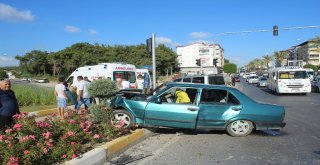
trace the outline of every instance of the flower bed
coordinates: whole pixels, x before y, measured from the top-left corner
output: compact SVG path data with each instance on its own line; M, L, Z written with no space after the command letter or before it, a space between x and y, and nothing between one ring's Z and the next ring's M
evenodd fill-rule
M60 120L56 119L54 114L42 121L35 122L35 116L28 116L28 113L19 114L14 116L15 123L12 128L7 129L0 134L0 160L1 164L54 164L74 158L91 149L93 145L97 143L109 141L126 133L124 129L119 128L122 122L115 126L110 123L111 115L113 113L105 108L98 107L92 109L100 112L95 114L103 114L108 117L103 119L105 121L96 121L94 116L85 111L80 114L76 111L68 110L65 114L65 120Z

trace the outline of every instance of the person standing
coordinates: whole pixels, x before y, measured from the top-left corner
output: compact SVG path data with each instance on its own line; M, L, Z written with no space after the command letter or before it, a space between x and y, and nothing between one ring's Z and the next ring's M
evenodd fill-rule
M82 104L85 104L85 108L87 111L90 106L90 97L88 89L90 84L89 82L85 81L83 77L82 76L78 76L77 79L78 82L77 87L77 96L78 94L77 100L76 109L79 110Z
M136 84L136 88L139 89L143 90L144 84L144 80L142 75L140 73L137 77Z
M143 93L148 94L150 89L151 84L150 83L150 79L149 75L145 73L144 75L144 79L143 88L144 89Z
M4 130L7 127L11 127L13 123L13 116L16 114L20 114L18 103L18 102L14 93L11 89L11 84L10 80L6 79L1 79L0 82L0 130Z
M234 76L232 76L232 81L231 79L232 86L235 86L236 81Z
M130 82L125 79L127 78L123 78L121 83L122 87L122 89L129 89L130 87Z
M58 111L58 116L62 119L64 119L64 110L66 109L68 96L67 96L66 92L66 88L64 84L64 80L61 76L59 79L59 83L55 86L55 90L54 93L57 99Z
M67 91L65 91L68 98L68 100L69 98L72 104L72 106L73 104L75 109L76 107L76 103L77 103L73 96L70 87L69 89L69 85L65 80L63 84L65 86L66 90Z

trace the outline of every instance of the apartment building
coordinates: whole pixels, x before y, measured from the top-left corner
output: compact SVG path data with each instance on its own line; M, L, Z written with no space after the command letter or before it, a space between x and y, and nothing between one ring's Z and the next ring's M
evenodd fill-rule
M291 48L290 55L289 54L288 60L294 60L303 61L304 64L320 65L320 41L315 39L311 40L309 40L302 43L296 46L294 46Z
M204 74L210 74L219 72L223 66L224 64L224 49L218 44L195 43L185 46L178 46L177 49L178 60L180 69L182 74L201 74L201 72ZM200 59L201 66L198 66L196 63L196 59ZM214 60L217 61L216 66L214 64Z

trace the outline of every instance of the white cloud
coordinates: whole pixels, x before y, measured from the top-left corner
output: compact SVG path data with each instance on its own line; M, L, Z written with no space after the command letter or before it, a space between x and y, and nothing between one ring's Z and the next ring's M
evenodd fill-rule
M189 37L195 39L207 38L211 36L211 33L205 32L193 32L189 34Z
M90 29L87 31L91 34L98 34L98 32L94 29Z
M169 38L163 37L156 37L156 42L159 44L171 44L172 42L173 41Z
M0 55L0 67L11 66L17 66L19 65L19 61L15 59L13 58L15 57L3 56Z
M159 44L163 44L172 46L176 47L177 46L181 46L181 44L176 42L173 42L172 39L165 37L156 37L156 43Z
M65 26L65 31L73 33L80 32L80 28L74 26L68 25Z
M33 16L30 10L22 10L20 11L13 7L12 6L1 3L0 4L0 20L6 21L9 22L16 22L29 21L33 21L34 19L34 14Z

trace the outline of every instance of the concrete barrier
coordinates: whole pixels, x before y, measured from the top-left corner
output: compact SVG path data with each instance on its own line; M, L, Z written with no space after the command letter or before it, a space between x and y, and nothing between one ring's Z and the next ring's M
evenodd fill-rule
M130 134L113 140L102 145L88 152L77 158L71 160L64 163L66 165L76 165L74 164L81 165L98 165L103 164L113 157L127 149L129 147L135 144L146 137L147 135L151 135L151 132L148 131L144 129L137 129Z

